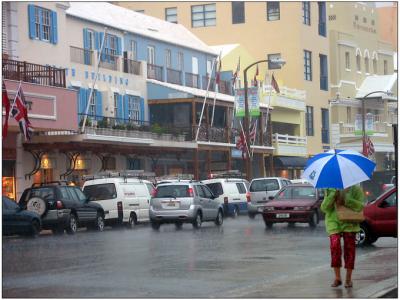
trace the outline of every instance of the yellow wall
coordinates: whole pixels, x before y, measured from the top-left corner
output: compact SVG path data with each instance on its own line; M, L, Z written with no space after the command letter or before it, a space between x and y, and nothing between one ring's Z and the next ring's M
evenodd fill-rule
M328 37L318 36L318 7L317 2L310 2L311 8L311 26L304 25L302 21L302 2L280 2L280 20L274 21L267 21L266 12L266 2L245 2L245 23L239 24L232 24L231 2L116 2L120 5L135 10L145 10L145 13L165 20L165 8L172 7L177 7L178 23L184 25L201 39L209 45L233 44L238 43L244 46L256 60L266 59L268 54L281 53L281 57L286 60L286 65L280 70L273 70L277 80L287 87L305 90L307 94L306 99L306 104L314 107L314 129L315 135L307 138L308 144L308 154L322 153L321 134L321 108L328 108L329 92L320 90L319 70L319 54L329 55ZM191 28L191 5L216 3L216 26ZM304 64L303 53L304 49L312 52L312 63L313 81L304 81ZM248 72L248 81L254 76L255 67ZM263 77L266 70L266 65L262 65L259 74ZM241 68L245 68L244 63Z

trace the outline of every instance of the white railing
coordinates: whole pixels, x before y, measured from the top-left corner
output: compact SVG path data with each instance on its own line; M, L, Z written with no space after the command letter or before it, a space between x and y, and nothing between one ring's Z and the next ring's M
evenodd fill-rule
M350 123L340 123L340 135L354 134L355 129L355 125ZM386 122L374 122L373 129L374 132L377 133L387 133L387 129L388 125Z
M307 137L295 136L276 133L274 134L273 135L273 142L275 143L282 144L295 145L299 145L303 146L307 144Z

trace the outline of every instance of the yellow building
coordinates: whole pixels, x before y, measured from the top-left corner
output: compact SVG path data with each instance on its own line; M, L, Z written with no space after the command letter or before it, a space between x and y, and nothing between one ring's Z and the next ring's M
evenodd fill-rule
M394 73L393 65L393 50L390 43L382 41L379 34L381 30L378 26L389 22L380 22L376 8L359 2L334 2L328 4L327 10L330 41L330 72L331 84L330 88L331 106L331 125L332 147L351 149L362 152L362 113L366 116L367 131L376 151L372 158L377 162L377 170L386 170L394 168L394 151L392 129L392 124L397 122L397 73ZM377 91L390 91L391 94L373 93ZM365 104L365 111L362 110L362 100Z
M290 135L288 145L305 147L305 155L312 155L330 148L328 98L329 98L328 81L329 38L326 26L326 6L324 2L115 2L119 5L166 20L182 24L209 45L238 44L244 47L255 60L281 58L286 61L286 65L280 68L273 64L259 64L260 77L264 78L264 72L273 73L279 84L286 92L289 97L282 95L277 98L281 109L274 108L272 115L273 125L273 133ZM275 169L285 170L295 168L301 169L303 164L290 158L296 151L292 155L281 153L278 147L275 151L277 158ZM249 83L257 69L253 67L247 74ZM296 112L300 108L305 116L305 122L301 120L301 113ZM235 70L237 63L234 59L230 70ZM241 64L241 72L247 65ZM288 177L299 175L291 173ZM287 175L277 171L278 175Z

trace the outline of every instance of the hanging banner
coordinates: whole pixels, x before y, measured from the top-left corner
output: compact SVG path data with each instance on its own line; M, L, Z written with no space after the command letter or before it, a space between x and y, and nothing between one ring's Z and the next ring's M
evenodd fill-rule
M248 98L249 112L250 116L258 117L260 115L259 96L258 87L252 87L247 90L248 94ZM235 95L235 108L236 106L235 115L238 118L244 117L245 115L244 98L245 98L244 93L244 89L237 89Z
M374 133L374 118L373 114L369 113L367 113L365 117L365 129L366 135L373 135ZM355 125L354 134L357 136L362 136L362 116L361 114L357 114L355 117Z

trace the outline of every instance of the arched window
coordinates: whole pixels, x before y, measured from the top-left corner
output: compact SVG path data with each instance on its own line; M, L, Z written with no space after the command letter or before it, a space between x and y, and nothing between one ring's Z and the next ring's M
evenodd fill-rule
M377 74L377 64L378 56L376 51L374 51L372 55L373 69L373 74Z
M361 71L361 56L358 54L357 53L356 59L357 71Z
M369 58L367 57L364 58L365 69L365 73L369 73Z

